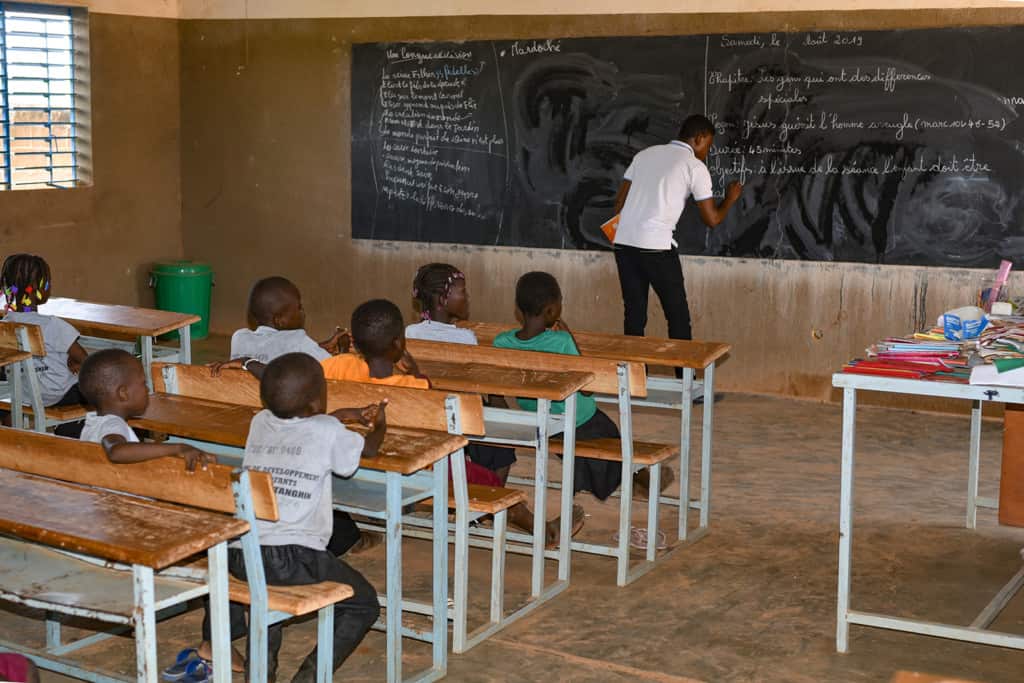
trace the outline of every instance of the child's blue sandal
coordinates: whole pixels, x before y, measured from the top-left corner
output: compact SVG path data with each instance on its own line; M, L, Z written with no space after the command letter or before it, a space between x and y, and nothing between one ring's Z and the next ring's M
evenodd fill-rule
M174 663L162 672L161 677L163 680L176 682L181 681L186 677L189 664L196 661L202 661L197 650L193 648L188 648L179 652Z
M210 683L213 673L211 664L205 660L201 659L193 659L187 664L185 676L181 679L181 683Z

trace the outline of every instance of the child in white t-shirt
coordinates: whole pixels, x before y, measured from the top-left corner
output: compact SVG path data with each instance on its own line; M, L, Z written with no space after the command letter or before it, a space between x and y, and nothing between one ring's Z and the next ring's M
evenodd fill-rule
M40 256L20 252L7 257L0 268L0 286L6 301L5 322L33 324L41 328L46 354L33 360L43 403L45 407L77 405L85 402L79 390L77 374L88 353L79 343L79 331L61 318L38 313L37 308L49 300L51 289L51 272L48 263ZM81 429L81 422L59 425L55 432L61 435L77 437ZM22 401L29 402L28 387L23 384Z
M139 360L127 352L119 349L104 349L88 356L82 366L79 377L79 386L83 394L96 411L88 413L80 437L82 441L100 443L112 463L135 463L170 456L183 457L187 471L193 471L197 465L205 469L207 462L214 462L213 457L187 444L153 443L142 443L125 419L143 414L148 406L149 396L144 370Z
M477 337L472 330L457 327L455 322L467 320L469 316L469 298L465 275L451 264L432 263L423 266L418 270L413 283L413 297L416 302L421 322L406 326L406 338L473 345L478 345Z
M321 365L306 353L289 353L276 358L265 367L260 385L261 400L266 408L253 418L245 447L244 468L271 473L278 504L279 522L256 521L267 583L273 585L300 585L332 580L352 586L354 596L335 605L334 628L334 670L353 652L380 615L376 591L361 574L326 549L332 530L332 476L351 476L359 466L361 457L375 457L386 432L384 403L362 409L362 421L372 429L365 438L343 426L337 414L326 414L326 383ZM274 679L281 640L281 624L270 627L268 635L268 679ZM315 648L305 659L292 681L314 681L316 672ZM230 604L232 640L246 632L243 606ZM228 559L229 571L239 579L246 579L242 550L231 547ZM210 639L208 614L203 625L204 641Z
M335 354L349 350L348 332L338 327L330 338L322 342L316 342L304 331L305 315L299 288L286 278L274 276L258 280L251 288L248 303L248 316L250 325L256 325L255 329L244 328L236 331L231 340L230 361L215 364L211 366L215 374L221 369L243 367L259 379L265 365L283 354L297 352L306 353L318 361L324 360Z
M285 277L273 276L257 280L252 286L248 300L248 317L250 325L256 325L255 329L244 328L236 331L231 338L230 361L210 364L212 374L216 376L222 369L243 368L259 380L267 363L286 353L304 353L319 361L348 350L350 343L349 333L337 326L331 338L319 343L313 340L305 331L305 315L299 288ZM382 535L371 532L362 533L348 512L336 510L334 514L335 533L328 547L337 555L364 552L382 543Z

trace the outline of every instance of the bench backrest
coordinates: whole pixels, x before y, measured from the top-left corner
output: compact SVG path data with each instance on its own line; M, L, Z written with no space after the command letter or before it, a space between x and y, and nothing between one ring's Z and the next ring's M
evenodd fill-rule
M41 329L38 325L22 323L0 321L0 347L30 352L33 356L42 357L46 355L45 346ZM19 328L25 330L19 333Z
M452 393L437 391L328 380L328 411L344 408L361 407L388 398L387 419L390 426L450 432L446 410L446 399ZM260 407L259 383L250 373L240 370L224 370L216 377L204 366L153 363L153 384L155 391L224 402ZM474 436L485 435L482 400L480 396L469 394L455 394L458 398L461 433Z
M561 372L592 372L596 378L586 387L586 391L615 395L618 391L618 361L601 358L574 356L494 348L488 345L477 346L408 339L407 348L415 359L461 363L476 363L509 368L532 369ZM646 375L644 365L637 363L627 363L631 396L642 397L647 396Z
M52 435L0 427L0 467L68 482L109 489L187 506L233 514L236 508L232 490L232 467L212 463L206 470L197 469L194 473L186 473L183 459L170 457L134 464L114 464L109 461L101 445ZM270 474L252 471L249 475L255 513L258 518L270 521L278 520L278 510Z

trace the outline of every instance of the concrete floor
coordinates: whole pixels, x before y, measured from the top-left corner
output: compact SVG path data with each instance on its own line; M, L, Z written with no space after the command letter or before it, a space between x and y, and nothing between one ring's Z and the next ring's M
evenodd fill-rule
M838 406L730 393L716 406L712 533L625 589L615 588L612 559L575 555L572 587L555 600L467 654L450 658L448 681L722 681L835 682L888 681L897 670L916 670L993 683L1024 681L1024 653L853 626L849 654L837 655L834 648L839 474L840 412ZM853 607L967 625L1019 566L1023 532L997 525L994 511L981 511L976 532L963 528L968 428L967 418L867 407L860 414L858 438L853 597ZM373 631L340 671L336 680L377 681L384 679L384 635ZM160 661L194 642L202 613L196 610L160 624ZM618 501L599 502L587 494L579 496L590 517L580 537L605 543L613 532ZM429 544L406 540L406 592L423 597L429 595ZM286 682L314 641L313 622L287 627L279 679ZM636 434L647 440L672 440L678 433L678 414L643 409L637 414ZM996 492L1001 425L993 421L983 425L982 493ZM0 611L0 637L38 643L44 638L42 624L9 611ZM475 592L471 615L485 614L489 576L489 553L473 550L471 584ZM127 672L134 666L131 641L120 640L92 651L85 658ZM528 589L528 558L509 556L507 605L522 599ZM377 585L383 586L384 552L381 546L351 561ZM1024 596L1010 605L994 626L1001 630L1024 634ZM410 672L429 663L429 647L406 640L405 665ZM532 474L532 459L523 453L516 470ZM634 519L642 520L643 508L637 505ZM662 517L673 532L673 515Z

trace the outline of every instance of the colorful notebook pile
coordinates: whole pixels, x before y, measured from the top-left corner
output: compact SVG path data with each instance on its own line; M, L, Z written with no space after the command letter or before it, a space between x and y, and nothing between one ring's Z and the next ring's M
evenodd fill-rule
M868 359L856 359L843 366L843 373L862 374L913 379L929 377L940 377L949 379L966 378L970 375L963 352L961 343L948 341L939 333L931 332L918 334L908 338L890 338L871 346L867 351Z

